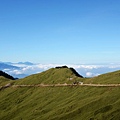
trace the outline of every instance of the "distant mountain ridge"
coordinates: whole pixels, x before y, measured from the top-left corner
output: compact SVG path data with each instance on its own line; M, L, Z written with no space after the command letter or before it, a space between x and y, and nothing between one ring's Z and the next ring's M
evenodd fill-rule
M0 62L0 70L7 69L18 69L19 67L12 65L6 63Z
M33 63L27 62L19 62L15 64L16 63L8 62L0 62L0 70L8 73L9 74L10 72L12 76L14 76L14 78L22 78L28 76L25 74L16 74L13 72L11 72L9 71L20 70L21 68L22 67L15 65L18 64L22 64L29 65L33 65Z
M35 65L33 63L29 62L18 62L18 64L22 64L29 65Z

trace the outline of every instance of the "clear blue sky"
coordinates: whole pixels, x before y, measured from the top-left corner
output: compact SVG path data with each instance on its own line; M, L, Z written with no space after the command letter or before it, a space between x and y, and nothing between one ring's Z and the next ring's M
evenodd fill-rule
M43 63L77 63L75 64L84 63L98 63L109 62L107 63L116 62L120 62L120 0L0 0L0 61L7 61L14 62L23 61L27 61Z

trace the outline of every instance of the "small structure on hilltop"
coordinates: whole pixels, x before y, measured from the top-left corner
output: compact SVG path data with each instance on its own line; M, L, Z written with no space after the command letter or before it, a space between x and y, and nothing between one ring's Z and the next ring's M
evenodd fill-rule
M69 68L66 66L57 66L59 67L54 67L58 69L65 68Z

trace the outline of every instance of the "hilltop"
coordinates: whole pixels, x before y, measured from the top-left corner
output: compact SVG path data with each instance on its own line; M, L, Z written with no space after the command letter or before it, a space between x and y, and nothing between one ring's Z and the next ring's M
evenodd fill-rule
M49 84L64 83L73 83L75 81L83 78L83 76L79 75L76 71L76 70L72 68L68 68L67 66L64 66L60 67L52 68L48 70L41 73L31 75L22 79L18 81L17 80L17 84L41 84L41 83L45 84Z

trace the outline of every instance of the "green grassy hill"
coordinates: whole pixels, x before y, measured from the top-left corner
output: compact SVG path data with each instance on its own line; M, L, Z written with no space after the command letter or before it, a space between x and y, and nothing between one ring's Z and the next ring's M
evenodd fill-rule
M0 119L3 120L55 120L111 120L119 120L120 116L120 88L118 87L78 87L74 86L76 87L47 87L37 88L33 87L17 88L8 88L1 91L0 92Z
M15 80L13 77L6 73L0 70L0 87L6 85L6 84L14 82L13 80Z
M0 86L2 86L9 82L10 80L2 76L0 76Z
M66 68L62 67L64 68L60 67L62 68L52 68L48 70L41 73L36 74L32 75L29 76L16 82L16 84L41 84L41 83L46 84L50 84L65 83L73 83L73 82L82 78L84 77L80 76L77 76L73 70L75 69L64 67Z
M76 86L54 87L56 86L50 87L12 87L12 86L7 88L0 91L0 120L120 120L120 87L100 87L80 86ZM76 76L69 68L59 69L54 68L47 71L43 72L39 74L29 76L24 79L17 81L16 80L14 84L37 84L41 83L52 84L54 79L54 83L61 83L70 82L76 80L80 80L85 82L89 82L93 79L93 82L99 83L99 80L103 81L107 81L110 85L113 80L118 79L115 81L119 81L118 71L111 73L106 74L93 78L89 79L76 77ZM72 78L72 80L69 79Z
M84 78L84 83L88 83L99 84L120 84L120 70L118 71L112 72L100 75L96 77L85 79Z
M0 76L0 86L3 86L9 83L14 83L14 81L10 79L6 78L2 76Z

